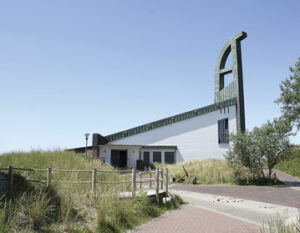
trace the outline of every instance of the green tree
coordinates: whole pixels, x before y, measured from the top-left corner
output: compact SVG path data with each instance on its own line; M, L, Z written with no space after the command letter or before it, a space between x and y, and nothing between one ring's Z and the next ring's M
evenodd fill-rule
M244 166L249 169L250 174L254 177L259 178L264 178L263 165L263 158L258 152L253 132L245 131L244 133L240 132L236 134L230 134L230 141L232 142L232 146L230 150L225 154L225 158L229 163L230 166L234 168L236 172L237 177L241 175L240 168Z
M295 67L291 67L289 68L291 73L290 76L283 81L281 82L280 87L281 92L280 97L274 102L282 104L281 109L282 113L286 120L288 120L291 124L297 128L297 132L300 128L300 58L299 56L297 63L296 61Z
M272 170L275 165L280 161L289 157L291 153L290 149L290 145L288 136L291 129L291 125L285 119L279 118L281 119L275 119L271 122L269 121L260 127L255 127L252 131L240 132L234 135L230 135L230 140L232 143L232 147L225 155L226 160L228 161L231 166L243 166L248 168L253 177L260 178L265 178L263 167L264 164L267 164L269 173L268 175L269 179L271 178Z
M279 118L281 119L274 119L272 122L268 121L260 127L253 128L253 134L256 153L266 163L268 167L268 174L270 180L271 178L272 170L275 165L282 160L289 158L291 154L290 144L289 141L289 137L291 129L291 125L285 119Z

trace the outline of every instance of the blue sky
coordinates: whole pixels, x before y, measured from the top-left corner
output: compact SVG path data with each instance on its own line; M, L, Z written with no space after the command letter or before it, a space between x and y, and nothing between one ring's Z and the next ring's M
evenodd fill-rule
M246 117L246 127L250 129L280 115L279 106L273 102L280 94L279 84L289 73L289 66L294 64L300 55L299 0L284 1L280 0L252 1L154 1L139 0L133 1L100 1L64 0L38 1L28 0L24 1L0 1L0 12L0 153L15 150L66 148L81 146L85 143L83 134L96 132L105 135L213 103L214 79L214 70L217 57L224 43L232 36L241 31L247 32L248 38L242 41L242 48ZM299 133L291 142L300 144Z

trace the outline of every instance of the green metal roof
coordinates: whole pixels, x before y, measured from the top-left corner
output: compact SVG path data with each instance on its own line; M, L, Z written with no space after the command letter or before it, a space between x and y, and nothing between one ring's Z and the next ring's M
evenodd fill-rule
M137 134L141 133L168 125L195 117L214 111L222 108L231 106L237 103L236 98L232 98L224 101L193 110L183 113L166 118L146 124L136 127L119 132L112 134L108 135L105 137L108 141L109 142L117 140Z

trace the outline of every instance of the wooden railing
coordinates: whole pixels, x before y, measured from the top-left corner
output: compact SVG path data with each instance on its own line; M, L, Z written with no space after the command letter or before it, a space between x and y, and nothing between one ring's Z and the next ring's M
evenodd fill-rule
M97 184L118 184L131 183L132 198L133 196L134 198L137 190L137 184L139 184L139 189L142 190L144 183L149 183L149 188L152 189L153 187L153 180L155 184L155 188L156 198L159 202L159 196L160 188L162 191L165 185L165 194L168 195L168 183L169 177L168 172L168 168L157 168L154 170L149 169L149 171L143 172L137 172L135 168L128 170L98 170L95 168L88 170L71 170L53 169L49 167L45 169L29 168L19 168L12 166L7 167L9 168L0 168L0 171L8 171L8 178L4 180L8 181L8 187L9 191L12 191L14 186L14 181L29 182L37 182L44 183L48 188L51 184L52 180L53 172L74 172L78 173L85 172L91 172L93 179L84 181L80 180L54 180L55 182L66 183L91 183L91 190L96 196L96 190ZM121 174L131 173L131 180L127 181L97 181L97 173L123 173ZM34 172L39 171L46 172L46 180L19 179L15 178L15 171L25 171ZM143 175L149 175L149 178L143 180ZM137 174L140 177L137 180ZM153 173L156 175L153 178Z

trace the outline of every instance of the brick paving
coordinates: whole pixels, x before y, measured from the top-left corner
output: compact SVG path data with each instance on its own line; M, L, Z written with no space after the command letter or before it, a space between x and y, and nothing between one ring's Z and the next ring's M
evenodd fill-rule
M274 169L272 173L276 173L277 178L287 185L269 186L240 186L218 185L194 185L196 186L189 185L178 185L172 186L173 189L197 192L217 195L226 196L257 201L259 201L274 204L300 208L300 187L298 187L295 189L290 188L290 186L300 186L300 181L300 180L278 170Z
M154 220L132 231L132 232L139 233L195 233L199 232L204 233L257 233L261 231L258 226L254 224L246 222L233 218L228 217L220 214L189 205L185 205L176 210L169 212L165 215Z
M175 185L169 188L171 189L182 190L196 192L218 195L251 200L263 202L280 205L292 207L300 208L300 190L296 190L286 186L248 186L214 185Z
M257 233L261 231L258 225L243 221L233 217L229 217L218 213L202 209L198 207L189 205L185 205L178 209L170 212L132 231L138 233L148 233L152 232L159 233L193 233L197 232L206 233ZM263 202L280 205L300 208L300 187L294 189L289 186L300 186L300 180L274 169L274 171L278 179L284 182L287 185L275 186L239 186L217 185L175 185L169 188L171 189L182 190L217 195L226 196Z

